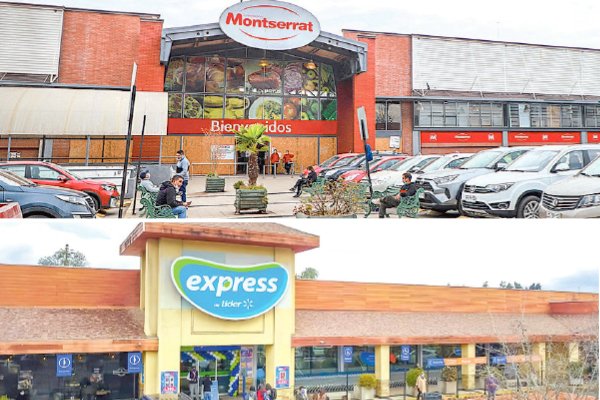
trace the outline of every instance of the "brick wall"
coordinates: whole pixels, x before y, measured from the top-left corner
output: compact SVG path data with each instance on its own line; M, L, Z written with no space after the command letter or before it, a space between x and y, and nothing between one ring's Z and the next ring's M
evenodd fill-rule
M159 58L162 21L141 21L140 16L104 13L87 11L66 10L64 16L59 72L60 83L115 86L130 86L133 62L138 62L138 90L163 91L163 70Z
M376 60L375 64L376 70L376 96L409 96L412 92L412 73L411 50L411 37L408 35L392 35L378 34L376 37Z

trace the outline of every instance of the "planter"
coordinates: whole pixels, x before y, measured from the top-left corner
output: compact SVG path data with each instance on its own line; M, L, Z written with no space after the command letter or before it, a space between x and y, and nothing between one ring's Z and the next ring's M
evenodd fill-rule
M353 393L353 399L364 400L373 400L375 397L375 391L374 387L373 389L363 387L355 386Z
M225 178L223 178L215 176L208 176L206 180L206 186L205 191L208 192L224 192L225 190Z
M240 211L251 210L255 209L262 213L266 213L266 209L268 204L267 193L266 189L237 189L235 202L236 214L240 214Z
M457 389L457 382L455 381L451 381L453 382L442 382L442 392L445 394L455 394Z
M333 218L337 219L342 218L344 219L349 218L357 218L357 214L341 215L309 215L302 213L297 213L295 214L296 218Z

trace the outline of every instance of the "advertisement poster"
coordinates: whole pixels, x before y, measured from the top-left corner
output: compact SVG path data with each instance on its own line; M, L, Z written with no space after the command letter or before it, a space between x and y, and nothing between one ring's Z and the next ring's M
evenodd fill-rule
M218 160L234 160L235 154L235 145L211 145L211 154L213 155L213 159Z
M392 148L396 148L396 149L400 148L400 136L390 136L389 139L389 147Z
M241 352L240 363L241 369L246 371L246 377L250 378L253 377L253 347L242 347Z
M179 380L177 371L161 371L161 394L178 394L178 384Z
M289 388L289 366L280 366L276 367L276 389L284 389Z

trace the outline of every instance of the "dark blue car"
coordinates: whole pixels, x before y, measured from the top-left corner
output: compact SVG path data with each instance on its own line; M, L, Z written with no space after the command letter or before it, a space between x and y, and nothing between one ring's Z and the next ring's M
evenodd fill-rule
M95 214L91 197L81 192L48 186L37 185L31 181L7 171L0 170L0 203L7 202L15 202L19 203L24 218L94 218Z

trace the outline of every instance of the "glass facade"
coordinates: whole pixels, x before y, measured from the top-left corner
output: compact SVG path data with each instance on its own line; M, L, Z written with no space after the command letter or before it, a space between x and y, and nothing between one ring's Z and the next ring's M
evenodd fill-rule
M327 64L322 64L259 58L253 58L220 56L200 56L174 57L170 59L165 78L165 91L169 92L169 103L168 110L169 118L238 119L297 120L337 120L337 103L336 88L333 67Z
M24 355L0 356L0 398L11 399L69 400L80 399L84 400L103 399L107 400L137 398L139 389L135 383L137 375L127 374L127 353L112 353L108 354L73 354L73 371L70 377L56 377L57 367L56 355Z
M295 361L296 377L333 374L338 373L338 347L299 347L295 349Z
M390 346L390 371L402 371L407 370L413 368L417 366L417 359L418 347L413 345L409 346L408 360L403 360L402 354L402 350L403 346Z
M510 127L517 128L600 128L600 106L594 105L561 104L529 103L469 102L444 101L417 101L414 108L414 122L416 127L494 128ZM385 103L378 103L377 115L384 115Z

